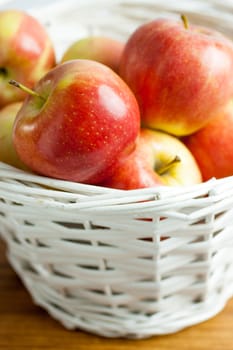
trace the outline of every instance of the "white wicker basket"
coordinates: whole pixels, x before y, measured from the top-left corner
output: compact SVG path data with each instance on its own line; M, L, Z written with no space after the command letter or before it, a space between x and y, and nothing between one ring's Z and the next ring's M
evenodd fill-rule
M129 191L122 191L50 179L23 172L1 163L0 168L0 221L2 238L7 242L9 261L24 283L36 304L41 306L68 328L73 329L78 328L107 337L123 337L140 338L174 332L207 319L218 313L233 294L233 177L211 181L190 187L174 188L168 187ZM120 38L125 38L142 22L160 15L178 17L180 12L186 13L192 22L205 24L219 29L233 37L232 1L197 1L158 1L153 0L139 1L122 0L116 1L81 1L66 1L43 9L32 11L48 28L60 55L66 46L78 37L91 33L105 33Z

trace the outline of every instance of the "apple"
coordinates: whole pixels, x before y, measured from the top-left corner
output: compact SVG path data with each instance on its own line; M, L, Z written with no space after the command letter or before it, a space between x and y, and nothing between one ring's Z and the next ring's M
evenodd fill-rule
M179 136L188 135L203 127L221 111L233 95L233 42L217 31L196 25L188 25L186 21L177 21L173 19L159 19L140 25L130 36L127 41L120 61L119 74L127 83L135 94L140 107L142 118L142 126L157 129Z
M12 87L7 83L11 79L18 80L29 87L31 87L51 68L55 65L55 55L53 45L44 27L35 18L23 11L15 10L4 10L0 12L0 108L12 102L23 100L25 97L25 93Z
M146 128L142 128L138 137L135 150L125 159L119 161L118 166L115 170L114 174L100 184L102 186L126 190L153 187L162 185L173 186L184 185L182 186L196 184L202 182L202 177L198 166L193 156L186 146L176 137L161 131L151 130Z
M77 59L61 63L47 73L35 86L33 95L28 95L16 117L13 132L13 139L16 150L22 161L33 171L50 177L84 183L94 184L103 180L112 173L118 160L127 156L133 149L140 129L140 114L138 105L135 97L125 82L110 68L96 61Z
M76 41L69 46L64 53L60 62L64 62L68 60L77 59L86 59L93 60L97 61L106 65L112 69L116 72L118 72L119 64L120 60L124 47L124 43L116 39L104 36L87 36L89 37L82 38Z
M12 136L12 132L15 119L17 113L22 106L22 102L14 102L4 107L0 111L0 161L25 170L26 167L19 158L15 150L13 143Z
M213 177L217 178L221 178L233 175L233 99L227 106L224 112L214 119L209 122L205 127L193 134L185 137L183 141L192 153L196 160L202 173L203 179L205 181Z

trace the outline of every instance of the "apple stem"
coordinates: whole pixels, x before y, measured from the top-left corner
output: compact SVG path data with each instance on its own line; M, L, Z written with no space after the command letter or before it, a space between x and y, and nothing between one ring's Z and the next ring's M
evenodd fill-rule
M181 16L181 18L185 29L188 29L189 27L189 23L188 22L187 15L186 17L183 13Z
M180 157L176 155L172 160L163 166L162 166L158 169L156 169L156 171L159 175L163 175L165 173L172 167L178 163L182 161L181 160Z
M33 96L38 97L45 101L45 98L36 92L20 83L14 80L10 80L9 83L10 84L16 87Z

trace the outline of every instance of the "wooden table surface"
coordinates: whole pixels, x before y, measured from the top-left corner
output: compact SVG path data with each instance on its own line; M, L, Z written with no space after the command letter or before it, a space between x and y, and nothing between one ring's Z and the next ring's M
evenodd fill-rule
M170 349L179 350L233 350L233 299L228 303L223 311L212 319L174 334L170 335L153 337L148 339L141 340L107 339L80 331L69 331L63 328L58 322L54 320L43 310L39 307L34 305L28 293L15 273L9 265L5 256L5 246L0 239L0 350L82 350L86 349L95 350L136 350L166 350Z

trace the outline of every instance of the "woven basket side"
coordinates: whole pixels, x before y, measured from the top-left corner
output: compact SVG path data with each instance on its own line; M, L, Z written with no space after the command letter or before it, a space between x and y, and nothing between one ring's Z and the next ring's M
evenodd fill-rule
M194 189L163 189L152 194L146 190L123 195L120 190L115 197L109 193L86 196L69 197L69 192L55 191L55 197L50 197L54 192L32 182L14 180L6 175L0 182L0 189L5 183L5 190L1 192L0 206L2 234L9 246L9 259L37 303L42 306L69 328L79 327L106 336L144 337L149 335L169 333L209 317L219 311L233 291L233 280L232 241L231 237L233 213L232 185L230 179L202 184Z
M75 0L69 0L68 2L63 0L55 5L46 6L39 11L31 9L31 13L39 19L47 28L55 45L58 59L61 57L63 52L71 43L80 38L90 35L97 35L102 34L117 38L125 41L131 33L141 24L159 16L170 18L179 19L181 14L184 13L188 16L190 23L205 25L215 28L233 38L233 30L232 26L233 18L233 6L231 0L224 1L224 5L221 0L191 0L187 1L183 0L172 2L167 0L161 1L148 0L144 1L124 0L120 1L110 0L83 0L77 5ZM57 29L62 27L62 31Z

